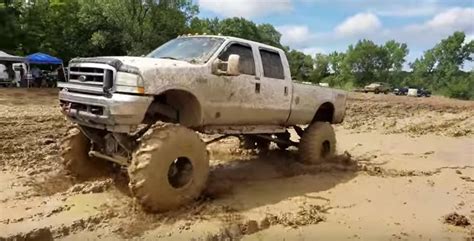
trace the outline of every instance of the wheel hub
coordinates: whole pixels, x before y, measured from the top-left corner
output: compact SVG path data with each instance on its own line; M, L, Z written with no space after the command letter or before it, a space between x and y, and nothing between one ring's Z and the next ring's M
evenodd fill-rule
M168 180L171 186L175 188L181 188L188 184L192 179L193 173L193 167L191 162L188 158L184 157L179 157L173 161L170 166L168 172Z
M330 152L331 145L329 141L327 140L326 140L320 145L322 145L321 152L321 157L323 157L323 158L327 156Z

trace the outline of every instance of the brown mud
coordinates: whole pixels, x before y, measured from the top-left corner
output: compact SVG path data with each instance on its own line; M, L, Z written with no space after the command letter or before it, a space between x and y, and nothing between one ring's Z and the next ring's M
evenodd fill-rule
M472 183L474 179L474 102L452 100L440 97L424 98L412 98L387 95L351 94L344 124L336 126L338 156L322 165L308 166L296 162L297 150L280 151L274 145L268 153L240 150L238 138L228 138L208 146L211 156L211 172L207 189L199 200L182 208L164 213L152 214L144 212L129 194L125 172L115 167L106 175L87 180L76 180L64 170L59 151L62 138L71 124L58 112L56 91L44 89L0 89L0 240L234 240L348 240L467 240L472 237L474 214L474 189Z

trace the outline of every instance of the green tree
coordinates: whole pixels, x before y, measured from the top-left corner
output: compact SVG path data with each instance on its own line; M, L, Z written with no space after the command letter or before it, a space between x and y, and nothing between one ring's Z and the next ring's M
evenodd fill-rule
M124 1L106 0L36 0L29 3L22 11L21 24L24 37L20 41L16 41L16 45L21 47L22 53L30 53L38 51L47 52L60 57L66 61L77 56L116 55L139 55L147 53L172 38L187 31L191 19L197 12L197 7L189 0L168 0L164 1L146 0L128 0Z
M409 50L407 44L403 43L399 43L394 40L389 40L391 41L386 42L384 46L382 47L388 52L388 56L390 69L392 71L401 71L406 60L405 59L408 54L409 54Z
M193 4L191 0L168 1L142 0L129 0L125 1L107 0L100 0L105 15L112 25L117 26L121 31L123 45L127 47L127 53L133 55L139 55L147 53L167 41L175 37L188 31L188 24L197 12L197 7Z
M260 36L259 37L259 41L266 44L277 47L282 48L282 46L280 42L281 38L281 33L280 33L270 24L259 24L261 25L257 25L257 29Z
M238 37L263 43L273 46L278 47L283 47L280 43L281 35L272 25L268 24L262 24L258 25L251 21L241 18L234 17L221 20L216 18L212 19L203 19L195 18L191 20L190 27L190 33L204 34L203 33L215 35L220 34L228 36Z
M320 54L316 54L314 61L314 69L311 74L311 82L316 83L322 82L322 80L330 75L330 59L328 55Z
M22 3L21 1L6 0L2 3L0 3L0 49L8 52L15 53L19 53L19 48L18 43L21 38L21 33L20 18Z
M301 52L296 50L292 50L288 52L287 51L287 56L289 63L291 74L293 78L293 79L301 81L310 81L310 77L313 71L313 61L312 57Z
M438 92L451 97L462 98L474 98L472 94L474 90L472 72L468 74L464 73L461 69L465 62L473 60L474 50L474 41L465 42L465 33L461 32L456 32L440 42L431 49L426 51L422 57L414 61L411 65L413 69L413 74L408 83L415 86L420 86L429 87Z
M390 57L387 51L382 47L378 46L370 40L361 40L354 46L350 45L344 59L343 75L350 76L356 86L362 86L372 82L385 82L389 73L390 63Z
M403 81L405 75L403 72L403 66L406 61L405 58L409 54L409 50L407 44L403 43L399 43L394 40L386 42L383 48L387 51L389 60L389 74L387 77L387 82L394 86L399 86Z
M330 67L332 71L335 75L339 75L342 73L344 66L344 60L346 55L347 54L338 52L334 52L330 54L329 53L328 59Z
M329 75L319 82L327 82L330 86L335 87L350 89L346 87L348 82L351 88L352 86L352 76L346 65L344 65L345 53L339 52L332 52L327 56L329 71Z
M190 31L191 33L204 34L208 34L215 35L219 34L219 23L220 23L218 18L208 19L209 18L204 19L200 19L196 17L191 20L190 27Z

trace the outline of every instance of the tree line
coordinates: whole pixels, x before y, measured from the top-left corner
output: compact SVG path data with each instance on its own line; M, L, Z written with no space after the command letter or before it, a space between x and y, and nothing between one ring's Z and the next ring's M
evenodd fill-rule
M409 53L407 44L391 40L379 46L371 40L363 39L348 47L346 51L312 56L281 44L281 34L270 24L257 24L244 18L210 19L202 19L197 17L199 9L191 0L32 0L4 0L0 5L0 49L14 54L23 55L41 51L57 56L66 61L78 56L96 56L141 55L146 54L167 41L179 35L201 33L227 35L249 39L282 48L286 51L292 75L295 80L317 83L325 82L335 87L349 89L361 87L372 82L386 82L394 86L428 87L436 93L460 99L474 99L474 70L468 72L461 70L466 61L472 61L474 56L474 41L467 42L464 32L456 32L431 48L412 63L406 63L406 58Z

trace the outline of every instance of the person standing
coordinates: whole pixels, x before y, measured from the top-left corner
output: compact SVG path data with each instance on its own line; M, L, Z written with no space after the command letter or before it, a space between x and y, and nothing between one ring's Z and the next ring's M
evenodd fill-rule
M38 87L42 86L41 85L41 70L36 66L34 66L31 70L32 75L33 79L33 86Z
M26 80L25 77L25 68L24 70L23 65L20 65L19 71L20 75L20 79L19 83L20 81L19 85L22 87L26 85L25 80Z

